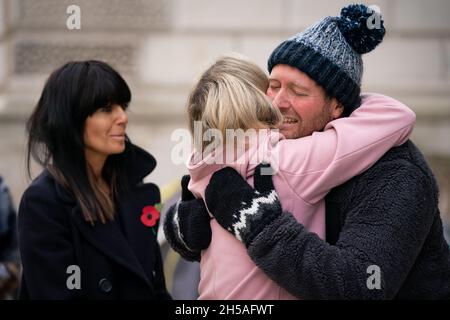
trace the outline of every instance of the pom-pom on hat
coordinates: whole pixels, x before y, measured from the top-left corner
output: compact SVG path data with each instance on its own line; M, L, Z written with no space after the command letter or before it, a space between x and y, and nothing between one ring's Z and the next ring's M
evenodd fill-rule
M326 17L306 30L283 42L272 52L268 62L268 69L270 73L277 64L285 64L296 68L305 73L324 89L328 96L336 98L344 107L344 116L348 115L360 105L360 90L363 71L363 63L360 55L371 51L382 41L385 34L384 22L380 14L367 6L360 4L355 4L342 8L340 17Z

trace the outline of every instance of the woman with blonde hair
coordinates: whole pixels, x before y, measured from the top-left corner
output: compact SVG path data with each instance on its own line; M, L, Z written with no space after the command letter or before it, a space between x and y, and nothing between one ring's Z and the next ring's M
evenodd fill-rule
M288 140L275 129L294 123L293 118L282 115L271 103L265 95L269 85L267 77L259 67L241 56L231 55L221 57L206 70L190 94L188 105L189 124L193 135L201 134L202 141L194 135L194 149L188 165L190 176L189 189L196 198L205 199L205 190L213 173L227 166L236 169L251 185L259 162L269 162L276 170L272 180L284 211L289 212L303 225L323 239L325 235L325 213L324 198L329 190L368 169L388 150L405 142L412 130L416 117L411 110L394 99L374 94L362 96L362 105L348 117L340 119L343 109L336 99L327 97L323 91L318 91L316 96L324 101L323 108L328 123L323 132L314 132L312 136ZM200 299L296 299L265 275L251 260L243 243L237 239L248 235L239 232L239 221L235 225L237 238L219 225L215 219L211 219L212 239L209 248L203 251L200 264L201 274L199 289ZM230 140L229 130L255 131L257 136L248 135L240 154L236 154L235 136ZM275 191L262 194L258 201L268 206L277 204ZM166 237L170 238L179 233L179 225L165 224ZM350 135L353 139L351 144L343 143ZM322 169L310 174L318 165ZM178 221L169 216L168 221ZM214 141L208 141L214 136Z

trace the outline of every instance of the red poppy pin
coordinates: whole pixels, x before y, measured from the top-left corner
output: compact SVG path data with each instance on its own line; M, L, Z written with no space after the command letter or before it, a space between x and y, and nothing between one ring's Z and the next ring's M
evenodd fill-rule
M153 206L146 206L142 209L141 220L141 221L145 226L150 227L154 227L160 217L160 213L162 206L160 203Z

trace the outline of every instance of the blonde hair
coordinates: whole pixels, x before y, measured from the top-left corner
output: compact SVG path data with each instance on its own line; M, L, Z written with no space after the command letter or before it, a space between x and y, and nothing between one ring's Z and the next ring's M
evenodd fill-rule
M256 65L243 56L234 54L219 57L202 75L190 94L188 104L189 127L192 135L194 135L194 123L199 120L202 125L202 136L209 129L217 129L222 133L222 137L226 137L226 129L243 130L254 129L273 128L281 121L282 116L279 110L271 104L265 94L269 84L267 75ZM203 142L204 149L210 142Z

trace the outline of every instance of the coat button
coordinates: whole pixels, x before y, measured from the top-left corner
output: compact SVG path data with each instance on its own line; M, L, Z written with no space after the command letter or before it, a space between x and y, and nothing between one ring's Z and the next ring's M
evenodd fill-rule
M109 293L112 289L112 284L108 279L104 278L100 280L98 284L101 291L106 292L104 293Z

